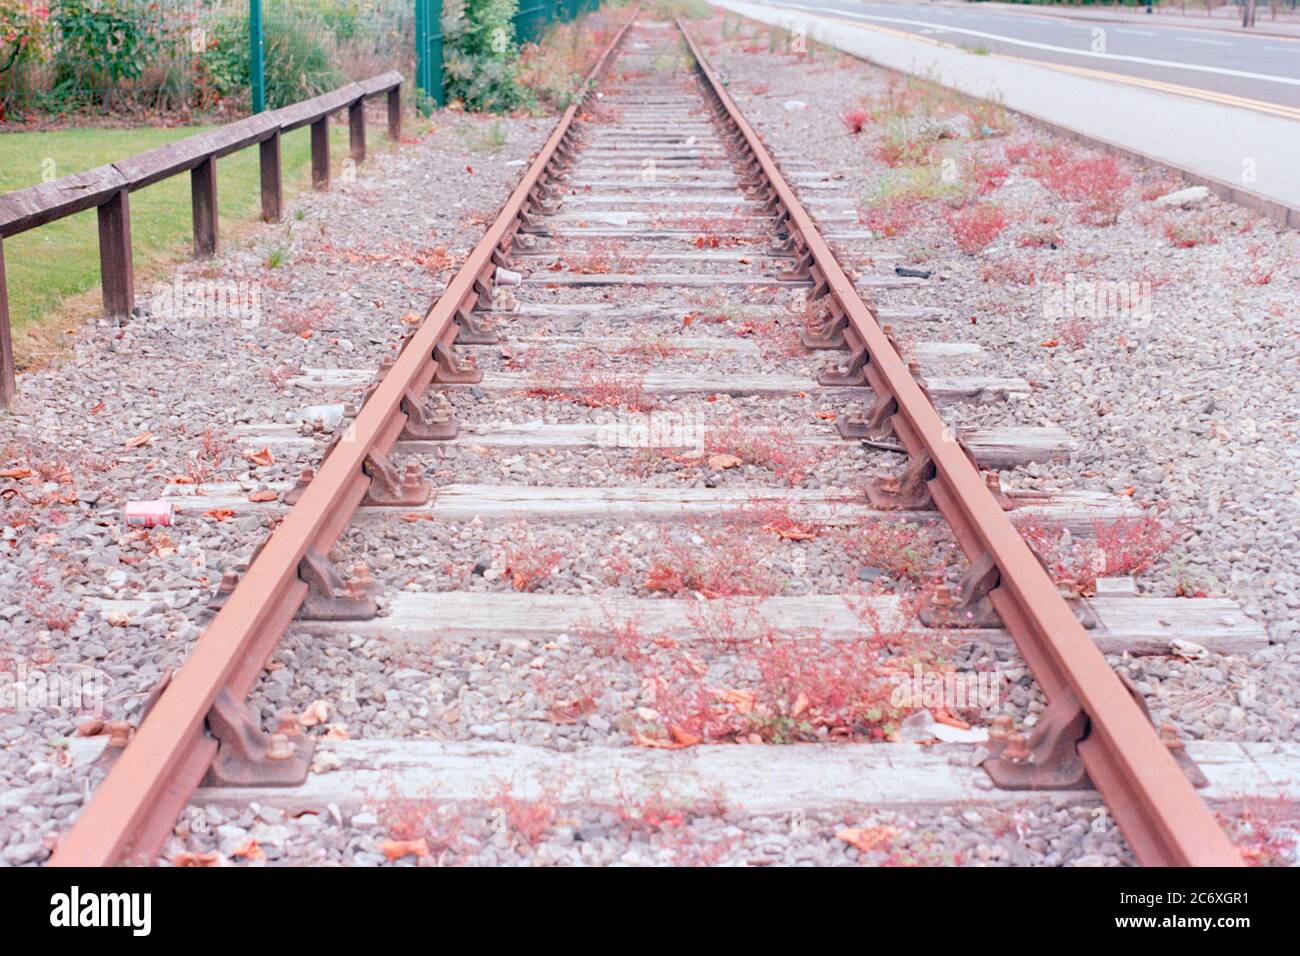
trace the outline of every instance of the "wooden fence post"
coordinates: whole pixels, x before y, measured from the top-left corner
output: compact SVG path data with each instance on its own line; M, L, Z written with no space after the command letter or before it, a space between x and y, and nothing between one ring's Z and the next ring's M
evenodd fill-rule
M281 155L281 133L277 128L272 135L259 143L260 174L261 184L262 218L266 223L279 223L283 216L283 197Z
M191 171L191 184L195 257L208 258L216 254L218 242L218 222L216 164L215 157L209 156Z
M329 116L325 115L311 124L312 185L315 190L328 190L330 186L329 137Z
M400 84L388 90L387 99L388 136L391 143L396 144L400 142L402 129L401 105L401 88Z
M124 319L130 315L134 307L134 285L128 189L123 188L97 208L98 216L101 275L105 313L110 318Z
M366 158L365 101L363 97L348 107L350 154L354 162L359 166Z
M0 236L0 408L9 408L16 395L15 361L13 353L3 247L3 238Z

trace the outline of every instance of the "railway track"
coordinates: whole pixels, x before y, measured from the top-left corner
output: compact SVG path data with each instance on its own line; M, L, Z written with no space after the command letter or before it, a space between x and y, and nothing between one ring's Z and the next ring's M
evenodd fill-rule
M1240 858L1191 783L1199 773L1219 796L1242 784L1251 760L1237 745L1180 745L1163 737L1102 655L1168 643L1151 619L1184 613L1172 603L1103 595L1084 603L1058 589L1018 531L1026 523L1088 534L1095 521L1129 513L1112 495L1022 493L1000 486L997 469L1068 454L1070 437L1051 427L955 432L942 417L951 402L1015 402L1027 382L961 374L973 345L912 341L908 312L871 305L858 289L887 289L911 279L846 275L794 191L820 188L810 163L778 168L682 26L632 19L593 70L591 92L568 110L483 239L399 351L379 369L305 370L293 383L318 406L339 402L338 422L249 424L242 437L315 463L297 484L253 503L245 490L212 486L177 507L273 513L284 519L239 575L227 575L214 617L191 657L158 692L127 746L78 753L114 765L52 859L57 866L154 859L189 803L332 814L427 793L471 801L501 782L564 805L606 805L665 786L682 802L724 796L752 813L814 812L848 806L1016 804L1039 792L1096 788L1139 862L1157 865L1236 865ZM306 734L292 718L271 730L264 717L288 701L265 668L288 642L358 651L376 642L407 647L438 686L404 700L410 734L349 740ZM885 743L892 689L917 666L943 674L942 654L968 644L1014 646L1046 702L1027 725L996 721L977 761L909 743ZM385 694L360 687L362 713L385 710ZM931 561L911 558L919 535L932 542ZM504 673L526 689L497 694Z

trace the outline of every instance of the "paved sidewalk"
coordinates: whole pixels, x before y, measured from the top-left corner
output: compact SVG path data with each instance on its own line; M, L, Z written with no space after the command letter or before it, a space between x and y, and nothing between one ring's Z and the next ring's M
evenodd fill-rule
M1098 7L1052 6L1033 4L982 2L980 7L991 11L1017 13L1106 22L1119 22L1134 25L1169 26L1184 29L1199 29L1261 37L1279 37L1300 39L1300 19L1294 18L1271 20L1267 4L1261 4L1257 10L1255 26L1251 28L1242 28L1240 21L1240 8L1231 6L1232 16L1227 16L1217 7L1214 16L1197 13L1157 9L1154 14L1145 14L1145 7ZM938 1L939 5L957 7L968 6L963 2Z
M914 74L938 75L943 84L980 97L998 95L1009 108L1060 127L1177 168L1196 181L1205 181L1230 198L1258 208L1270 201L1288 208L1267 211L1300 227L1300 121L1165 92L996 55L977 55L934 40L924 40L885 28L803 10L735 0L710 0L713 4L754 19L790 29L805 28L808 37L890 68Z

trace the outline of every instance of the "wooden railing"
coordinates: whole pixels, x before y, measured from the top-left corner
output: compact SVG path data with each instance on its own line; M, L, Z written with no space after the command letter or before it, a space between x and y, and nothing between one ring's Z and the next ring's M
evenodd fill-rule
M4 264L4 239L91 208L97 208L103 306L107 317L126 318L135 306L129 203L130 193L184 172L190 172L195 257L203 258L215 255L219 241L215 160L255 144L259 146L262 216L265 222L280 222L283 214L283 188L281 168L281 135L310 124L312 186L325 191L330 185L329 116L347 108L352 159L359 164L366 156L365 100L386 95L389 140L398 141L401 134L401 73L392 71L280 109L269 111L96 168L0 196L0 406L8 407L17 391Z

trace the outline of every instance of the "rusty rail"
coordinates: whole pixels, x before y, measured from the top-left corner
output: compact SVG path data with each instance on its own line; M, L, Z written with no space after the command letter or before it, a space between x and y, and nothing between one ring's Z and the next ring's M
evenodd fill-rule
M65 836L50 863L61 866L107 865L152 859L165 841L183 807L216 756L219 743L208 734L205 722L220 694L244 700L309 590L299 570L310 549L326 555L371 486L376 463L392 446L407 423L407 396L421 393L433 380L443 356L462 328L458 323L490 289L495 268L506 260L514 235L543 203L544 181L568 152L574 133L574 120L638 12L635 8L590 72L580 98L568 108L496 218L363 405L344 438L329 452L314 479L259 553L190 656L163 691L72 829Z
M217 198L216 160L253 145L259 146L263 221L275 223L282 220L281 135L310 124L312 180L314 189L329 189L330 179L328 126L331 114L348 110L351 159L360 164L366 156L364 104L369 98L387 96L388 136L395 141L401 136L401 73L390 71L296 104L263 113L108 164L0 196L0 407L7 407L17 393L3 252L3 239L92 208L97 208L102 292L105 314L113 319L129 316L135 304L129 194L189 170L191 177L194 246L196 258L208 258L217 252L219 228Z
M733 133L732 141L752 155L746 171L766 182L765 197L814 282L814 295L829 296L833 319L865 354L865 377L880 401L897 403L889 422L919 471L929 495L944 516L970 562L991 561L997 581L987 596L1050 703L1047 718L1077 716L1085 731L1077 746L1078 755L1140 862L1146 865L1240 866L1241 858L1145 715L1139 703L1112 670L1029 547L1016 530L965 449L952 435L877 321L874 311L859 295L755 132L741 114L679 18L677 22L708 93Z

